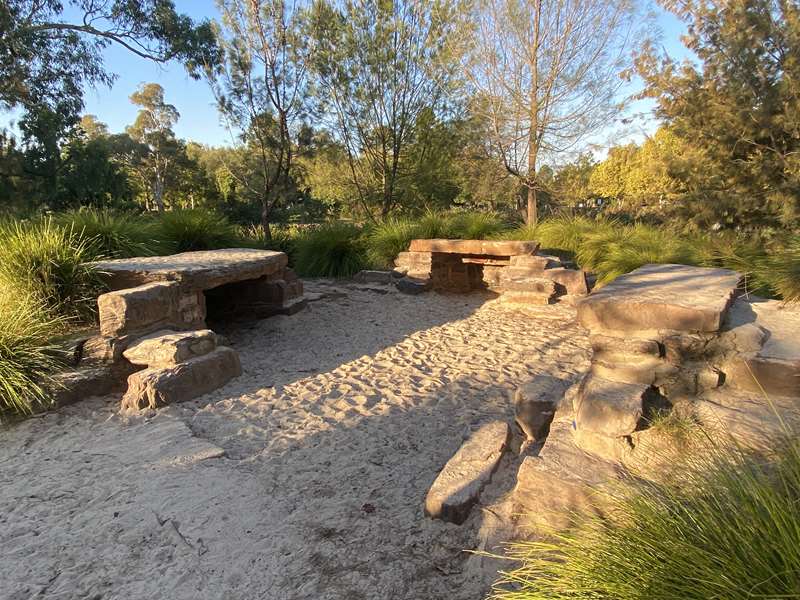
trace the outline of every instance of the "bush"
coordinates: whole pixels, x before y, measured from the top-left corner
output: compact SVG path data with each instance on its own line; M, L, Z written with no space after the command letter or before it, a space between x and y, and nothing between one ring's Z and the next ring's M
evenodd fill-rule
M411 239L445 239L458 236L453 233L453 219L443 213L428 210L420 219L413 223L414 231ZM408 249L407 243L404 250Z
M551 541L515 543L510 548L509 557L522 562L520 567L505 574L492 597L499 600L622 598L632 600L712 599L797 598L800 594L800 531L796 509L800 500L800 441L789 436L768 461L735 448L710 448L708 452L695 454L690 464L663 482L640 486L612 496L611 521L590 516L580 517L576 528L566 533L554 534Z
M469 212L464 213L459 213L453 216L449 225L449 235L445 236L459 239L486 239L494 236L508 229L508 225L497 213Z
M541 221L535 229L535 237L531 238L539 242L541 247L547 249L554 249L577 254L587 236L593 234L611 233L621 227L617 222L601 218L595 219L581 216L573 217L566 215L562 215Z
M756 281L765 280L776 293L787 302L800 302L800 235L795 235L790 237L786 244L769 255L761 264L761 269L755 273Z
M225 216L206 209L184 209L164 212L157 217L157 229L159 237L164 241L168 253L174 253L217 249L241 246L242 240L236 227Z
M361 230L353 225L341 223L325 224L317 229L304 232L297 238L294 267L300 276L313 277L350 277L367 266L366 249Z
M58 215L55 219L56 223L75 231L80 238L87 241L95 254L99 257L112 258L126 258L138 256L147 256L164 253L167 248L159 238L156 225L151 218L135 213L121 213L105 209L83 208L77 211L72 211Z
M57 350L48 340L53 332L62 329L64 324L59 318L47 317L47 309L35 299L19 295L17 291L0 286L0 369L0 415L4 412L28 414L47 403L47 385L52 374L59 366Z
M279 226L273 225L270 230L271 234L271 238L269 241L265 240L263 229L260 225L251 224L239 230L240 244L247 247L285 252L289 257L291 261L295 252L295 245L296 239L300 234L298 229L294 226Z
M370 265L378 269L391 268L394 260L400 252L407 251L411 240L417 238L420 230L418 224L406 219L396 219L392 218L372 227L366 238L367 248L367 257Z
M89 320L95 312L96 298L102 290L100 275L87 262L95 258L95 253L87 240L82 238L70 227L59 227L50 218L29 224L14 223L0 232L0 285L13 296L29 300L36 305L40 305L50 318L60 316Z

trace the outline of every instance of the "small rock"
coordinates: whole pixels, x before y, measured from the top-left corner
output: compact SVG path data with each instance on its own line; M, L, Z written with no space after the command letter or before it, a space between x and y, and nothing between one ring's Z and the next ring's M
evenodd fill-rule
M457 524L461 524L467 519L472 508L478 501L481 491L490 480L508 444L510 430L507 423L500 421L495 421L482 426L472 435L446 464L430 488L425 501L425 514L433 518L437 518Z

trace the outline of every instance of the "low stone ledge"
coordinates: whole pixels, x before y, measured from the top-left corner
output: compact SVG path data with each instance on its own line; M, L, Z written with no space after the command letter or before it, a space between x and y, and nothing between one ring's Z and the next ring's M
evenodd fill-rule
M162 330L144 337L130 344L123 354L125 358L133 364L151 367L169 367L212 352L217 346L217 335L208 329L183 332L178 332L170 330Z
M467 519L472 508L478 501L481 491L490 480L509 442L510 429L506 422L496 421L484 425L473 434L447 463L439 474L428 492L425 502L425 514L430 517L461 524Z
M242 373L238 355L233 349L222 346L210 353L167 368L149 368L132 374L128 379L128 389L122 399L122 410L138 410L146 408L156 408L178 402L190 400L219 388Z

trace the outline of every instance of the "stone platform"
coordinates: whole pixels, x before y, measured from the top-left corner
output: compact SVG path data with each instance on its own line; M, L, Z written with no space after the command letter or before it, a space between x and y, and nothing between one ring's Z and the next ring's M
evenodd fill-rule
M302 283L288 266L285 253L251 249L232 248L212 251L188 252L170 256L142 257L91 263L105 278L110 291L98 297L99 334L82 341L79 350L79 367L127 376L127 391L123 399L123 408L135 409L159 406L196 397L219 387L242 372L236 352L222 344L216 335L205 327L207 320L223 320L240 317L260 318L277 314L292 314L305 306Z
M404 276L396 282L399 290L408 293L419 293L429 289L454 292L467 292L478 289L486 289L499 293L503 301L518 304L547 304L559 296L581 297L588 293L589 286L584 272L566 268L557 257L537 255L539 244L533 241L477 240L417 239L411 241L408 252L400 252L395 262L395 271Z

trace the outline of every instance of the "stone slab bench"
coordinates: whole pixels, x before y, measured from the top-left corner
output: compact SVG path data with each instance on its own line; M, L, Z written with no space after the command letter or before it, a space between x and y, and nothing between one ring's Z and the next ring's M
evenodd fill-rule
M566 269L558 258L537 255L539 244L534 241L423 239L415 239L410 242L408 251L401 252L395 261L396 271L406 277L396 283L400 291L416 293L430 289L455 292L467 292L477 289L487 289L502 294L505 302L516 304L548 304L557 296L579 297L587 294L589 290L586 274L582 271Z

